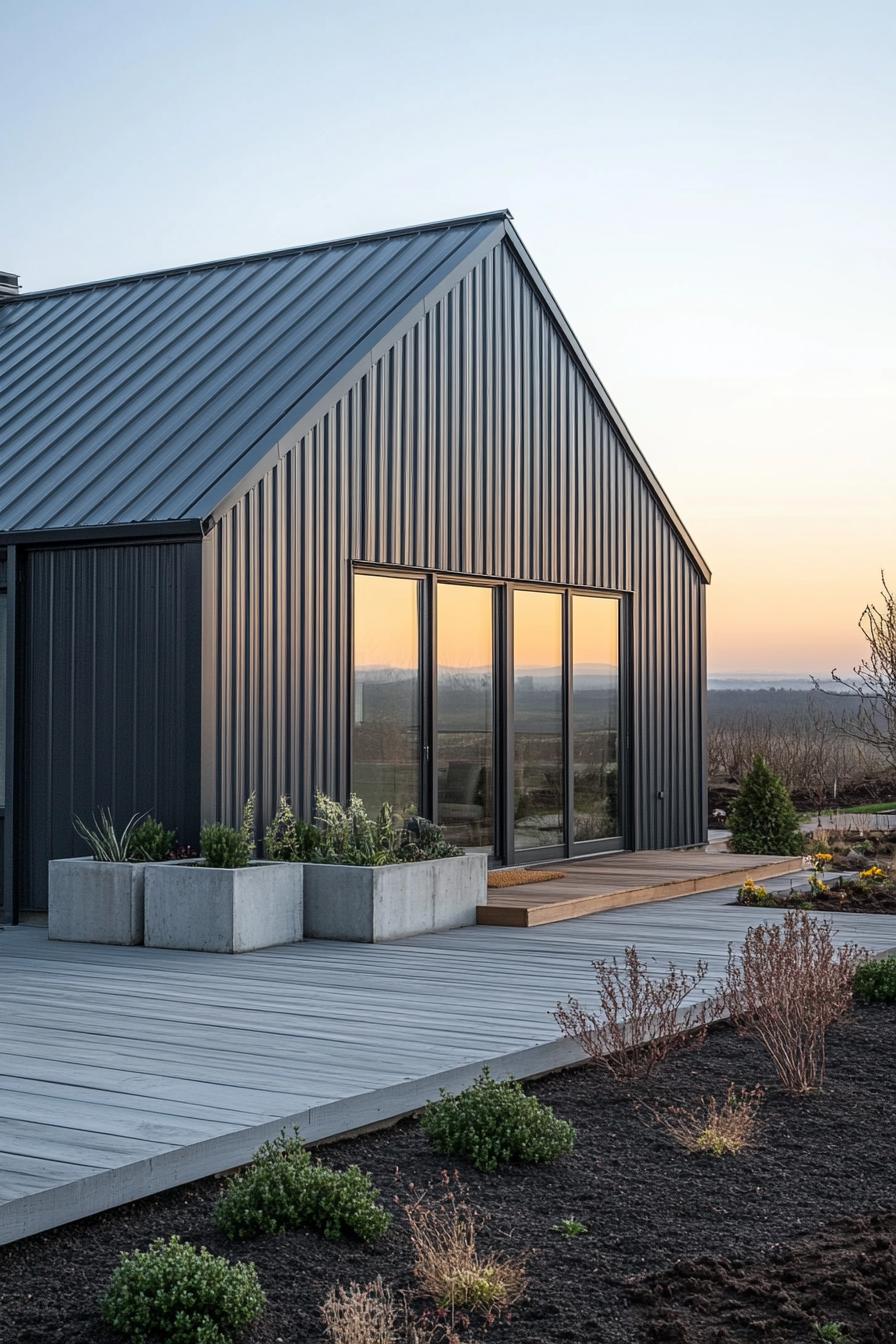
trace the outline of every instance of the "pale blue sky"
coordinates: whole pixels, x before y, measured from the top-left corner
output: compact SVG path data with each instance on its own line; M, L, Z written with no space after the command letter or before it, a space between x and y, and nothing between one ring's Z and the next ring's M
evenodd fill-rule
M553 290L715 572L710 663L715 670L825 670L859 651L851 628L885 564L896 578L896 163L896 6L892 3L583 3L327 4L259 0L141 4L5 0L1 112L0 263L37 288L507 206Z

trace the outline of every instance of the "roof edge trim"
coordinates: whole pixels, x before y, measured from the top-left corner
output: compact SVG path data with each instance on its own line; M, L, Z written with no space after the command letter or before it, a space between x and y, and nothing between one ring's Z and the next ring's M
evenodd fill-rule
M37 290L20 292L16 300L17 304L31 300L87 291L146 280L152 280L298 255L441 230L513 218L508 208L399 228L387 229L330 240L164 268Z

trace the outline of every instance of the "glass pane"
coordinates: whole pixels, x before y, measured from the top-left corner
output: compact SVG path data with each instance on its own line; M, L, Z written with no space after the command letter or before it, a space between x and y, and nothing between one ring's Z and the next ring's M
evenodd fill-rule
M352 746L352 789L359 794L370 812L379 808L383 802L392 803L400 813L417 812L420 806L420 580L357 574L354 585L354 716Z
M517 590L514 596L513 640L514 666L514 843L516 851L564 843L563 669L563 597L558 593Z
M577 842L619 836L620 826L618 807L619 643L619 606L617 600L576 594L572 598L573 792L574 838Z
M491 588L439 582L437 593L437 645L438 819L451 842L465 848L492 852L494 829L494 758L493 715L494 693L493 652L493 594Z

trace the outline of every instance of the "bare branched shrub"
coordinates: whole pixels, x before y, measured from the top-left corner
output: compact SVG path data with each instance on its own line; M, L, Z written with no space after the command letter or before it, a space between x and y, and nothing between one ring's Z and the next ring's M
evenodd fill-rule
M421 1292L453 1317L457 1310L476 1311L492 1322L521 1298L526 1288L525 1257L480 1251L477 1246L478 1216L471 1206L462 1200L446 1180L441 1196L423 1196L405 1206L414 1257L413 1273Z
M739 954L730 945L726 975L719 991L718 1004L742 1033L756 1038L769 1053L784 1089L800 1095L819 1089L824 1080L826 1034L830 1026L849 1009L854 969L869 954L853 944L836 947L831 926L800 911L789 911L780 923L749 928Z
M884 770L885 760L868 745L859 742L844 728L854 714L852 698L840 696L835 719L818 693L799 693L800 706L775 716L746 706L738 712L728 704L714 704L711 697L708 743L710 777L742 780L756 755L761 755L790 791L810 800L819 808L829 806L844 789L855 789ZM725 693L713 692L716 700Z
M412 1314L404 1294L397 1301L391 1290L379 1278L363 1286L352 1281L347 1288L338 1285L330 1290L320 1310L329 1344L460 1344L460 1339L451 1326L445 1322L418 1320Z
M853 670L852 677L841 677L834 668L830 677L840 692L847 692L853 697L856 708L855 717L843 723L843 731L856 742L880 755L892 769L896 769L896 596L881 573L882 588L880 604L868 604L858 623L867 645L866 655Z
M660 1112L653 1112L655 1120L679 1143L691 1152L707 1154L718 1157L737 1154L752 1142L758 1113L764 1094L763 1088L739 1089L731 1083L723 1101L719 1102L716 1098L703 1099L697 1108L689 1110L682 1107L672 1107Z
M579 1042L589 1059L604 1066L617 1080L626 1081L645 1077L675 1049L702 1044L710 1020L711 1001L705 997L688 1006L684 1005L707 975L707 963L698 962L695 975L689 975L670 964L667 974L654 974L632 946L625 949L624 960L599 960L592 963L597 983L599 1011L593 1014L578 1000L570 996L566 1004L558 1003L553 1014L564 1035Z

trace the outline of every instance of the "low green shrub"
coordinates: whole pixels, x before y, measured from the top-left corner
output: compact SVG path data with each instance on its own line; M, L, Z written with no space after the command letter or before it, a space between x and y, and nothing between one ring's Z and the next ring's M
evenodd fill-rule
M220 822L205 824L200 833L200 850L207 866L214 868L241 868L249 865L255 854L255 795L253 791L244 805L242 822L239 829Z
M857 969L853 983L853 990L856 997L867 1002L896 1003L896 956L889 956L881 959L868 961Z
M222 823L210 823L203 827L200 833L200 850L207 866L211 868L224 868L233 869L247 867L251 860L251 851L241 831Z
M548 1162L572 1151L576 1133L569 1123L557 1117L552 1109L525 1093L520 1083L514 1079L494 1080L487 1067L470 1087L455 1096L441 1090L440 1100L429 1104L423 1113L421 1127L434 1146L444 1154L464 1156L482 1171L493 1171L501 1163L511 1161Z
M131 856L135 861L152 862L160 862L168 859L174 849L175 831L166 829L158 820L148 815L133 831L130 840Z
M402 823L390 803L384 803L374 817L369 816L361 799L353 793L346 807L318 791L316 795L315 829L318 833L318 852L315 859L321 862L368 866L428 860L462 855L464 851L448 841L441 827L422 817L412 816Z
M296 818L287 797L281 796L275 816L265 831L264 844L264 853L267 860L283 862L310 862L319 860L320 833L315 825Z
M402 822L391 805L386 802L372 818L359 797L352 793L346 807L319 791L315 799L315 821L311 823L296 818L288 798L281 797L274 817L264 833L264 855L270 861L307 862L369 866L416 862L462 855L464 851L448 841L442 828L423 817L411 816Z
M277 1234L293 1228L310 1227L335 1240L350 1234L370 1243L384 1234L392 1220L380 1203L380 1193L369 1176L354 1165L340 1172L311 1157L297 1133L293 1136L282 1135L262 1146L250 1167L232 1177L215 1210L215 1223L230 1238L245 1238L264 1233Z
M423 817L414 815L408 818L399 832L396 853L398 862L417 862L459 856L465 851L448 841L442 827Z
M232 1263L207 1251L182 1242L176 1235L169 1240L155 1239L147 1250L123 1253L100 1305L104 1322L134 1344L157 1340L164 1344L227 1344L260 1316L266 1303L253 1263Z

